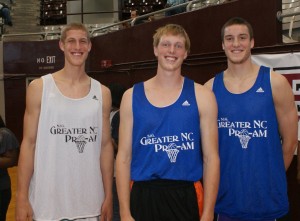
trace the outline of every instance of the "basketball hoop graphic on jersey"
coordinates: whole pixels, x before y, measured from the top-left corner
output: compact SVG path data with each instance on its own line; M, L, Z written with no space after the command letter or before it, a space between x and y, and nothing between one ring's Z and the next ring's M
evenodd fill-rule
M179 152L179 150L177 148L176 144L172 143L171 144L170 143L166 149L166 151L167 153L171 163L175 163L176 161L177 156Z
M248 143L251 138L249 135L249 132L246 130L244 129L240 131L238 135L239 139L243 149L247 149Z
M85 145L86 145L85 137L81 135L80 136L76 138L75 142L79 153L83 153Z

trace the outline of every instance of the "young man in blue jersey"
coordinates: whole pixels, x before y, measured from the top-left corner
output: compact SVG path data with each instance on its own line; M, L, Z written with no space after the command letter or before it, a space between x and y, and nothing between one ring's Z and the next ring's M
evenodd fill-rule
M250 23L239 17L231 19L224 24L221 32L223 49L227 57L228 68L219 74L205 84L215 92L218 105L218 117L220 164L221 171L219 191L215 211L216 215L215 220L220 221L289 221L289 207L285 172L291 163L297 143L297 114L295 106L293 93L289 84L285 77L264 66L258 66L251 61L251 50L254 46L253 32Z
M134 85L134 87L126 91L121 102L120 116L119 147L116 166L117 180L117 187L119 198L121 221L127 221L212 221L219 180L219 165L217 129L217 108L215 98L212 92L205 87L183 76L181 72L181 67L190 50L190 41L188 35L180 25L169 24L156 30L153 39L154 53L158 61L157 73L154 77L146 81ZM204 196L202 190L201 179L203 178Z

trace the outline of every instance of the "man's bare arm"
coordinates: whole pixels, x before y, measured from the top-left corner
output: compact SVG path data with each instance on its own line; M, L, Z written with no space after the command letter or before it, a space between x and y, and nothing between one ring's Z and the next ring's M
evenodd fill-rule
M206 87L197 84L196 91L197 101L199 109L200 115L200 124L202 145L203 159L203 175L204 197L204 203L203 214L200 221L212 221L214 216L214 208L216 201L218 190L219 185L220 169L220 164L218 148L218 138L217 115L217 105L214 94Z
M283 75L272 72L271 78L273 99L274 100L275 108L279 126L279 130L282 140L282 145L285 168L287 170L293 158L294 153L297 146L297 124L298 118L294 100L294 96L290 85Z
M132 132L133 124L132 101L132 89L130 89L125 92L121 103L120 114L119 143L119 146L116 163L116 177L118 194L119 198L120 210L120 214L122 221L131 221L134 219L131 217L130 208L130 167L132 156Z
M42 89L43 85L42 83L42 79L37 79L32 82L28 87L26 97L26 108L24 116L23 141L22 140L18 165L17 192L16 203L16 220L19 221L27 220L27 219L31 220L32 216L32 209L30 205L28 196L29 186L30 181L32 176L34 164L34 157L38 124L41 105Z

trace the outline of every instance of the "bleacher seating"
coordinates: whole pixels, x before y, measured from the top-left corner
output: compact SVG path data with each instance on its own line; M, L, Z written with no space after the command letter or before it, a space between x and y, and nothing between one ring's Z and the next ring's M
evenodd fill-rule
M141 15L153 12L164 8L166 3L166 0L125 0L122 6L122 16L121 20L125 20L130 18L130 12L133 10L137 10L140 12L140 16Z
M298 40L294 33L295 33L295 30L300 29L300 15L292 15L294 16L284 17L282 20L282 26L283 34L285 35L284 42L289 42L290 40L293 42ZM282 14L295 13L300 12L300 0L290 1L292 0L282 0Z
M66 7L66 0L42 0L40 4L40 25L55 25L66 24L67 20Z

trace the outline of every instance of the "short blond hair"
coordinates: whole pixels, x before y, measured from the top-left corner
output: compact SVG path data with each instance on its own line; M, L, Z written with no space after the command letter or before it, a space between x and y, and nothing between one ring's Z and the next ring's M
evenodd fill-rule
M90 35L89 31L85 25L81 23L70 23L63 27L62 32L61 30L60 41L64 42L67 36L67 32L71 30L81 30L85 32L86 32L86 34L89 42L90 40Z
M175 36L179 35L183 37L185 40L185 47L188 53L190 52L191 43L188 35L183 27L177 24L168 24L164 26L159 28L158 28L153 36L153 46L156 47L157 47L159 43L162 36L170 34Z

